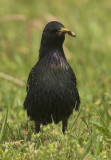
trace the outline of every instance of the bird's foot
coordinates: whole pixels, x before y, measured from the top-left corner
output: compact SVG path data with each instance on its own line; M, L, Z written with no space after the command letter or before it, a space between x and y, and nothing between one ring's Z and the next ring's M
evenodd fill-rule
M35 133L39 133L40 129L40 124L39 123L35 121Z
M62 131L64 135L65 133L65 132L67 129L67 119L63 120L62 121Z

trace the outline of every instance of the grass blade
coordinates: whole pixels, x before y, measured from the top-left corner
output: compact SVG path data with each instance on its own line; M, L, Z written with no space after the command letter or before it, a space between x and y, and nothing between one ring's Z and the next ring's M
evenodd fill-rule
M6 114L1 130L0 135L0 143L2 141L3 137L5 134L6 129L7 125L8 112L8 108Z
M87 143L87 145L86 145L82 155L81 156L79 160L83 160L86 155L87 155L90 150L90 148L92 145L92 143L93 133L92 133Z
M83 107L82 107L79 112L74 121L70 129L70 133L74 128L75 124L81 113L83 109Z

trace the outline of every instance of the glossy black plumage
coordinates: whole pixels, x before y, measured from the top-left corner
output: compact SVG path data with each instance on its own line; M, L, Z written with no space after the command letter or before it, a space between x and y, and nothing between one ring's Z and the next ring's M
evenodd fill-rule
M36 132L39 132L40 128L40 124L46 125L50 123L52 123L52 119L56 124L60 121L62 121L63 125L62 131L64 132L66 130L67 126L67 121L69 117L72 114L74 107L76 111L77 110L79 109L80 100L79 95L77 88L76 78L74 74L72 69L66 60L62 45L64 41L65 37L65 33L67 33L73 36L74 35L71 31L67 30L63 31L64 27L61 23L55 21L51 21L53 22L48 23L45 28L42 35L41 44L39 52L39 59L38 61L33 68L32 68L28 78L27 85L27 93L26 98L24 102L24 107L27 111L27 115L31 118L30 119L35 121L35 126Z

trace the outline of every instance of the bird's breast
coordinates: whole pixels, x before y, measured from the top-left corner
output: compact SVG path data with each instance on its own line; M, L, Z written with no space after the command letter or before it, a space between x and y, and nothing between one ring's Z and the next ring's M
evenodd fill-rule
M54 52L50 53L50 55L47 54L47 55L40 59L36 66L37 73L35 85L38 87L35 89L39 89L40 91L47 92L53 91L54 92L65 92L68 88L72 88L73 86L72 75L71 68L66 59L64 55L60 52L56 50Z
M54 61L48 65L49 66L43 68L40 74L39 79L37 79L37 83L36 83L42 90L50 92L50 90L55 92L57 90L64 91L68 89L69 85L73 83L71 79L71 73L69 72L70 70L70 66L66 63L65 63L60 59L61 62L59 63L55 63L55 61Z
M58 70L61 69L66 69L66 71L69 67L67 62L65 56L63 56L60 52L56 50L50 57L49 60L48 64L50 68L54 69L57 68Z

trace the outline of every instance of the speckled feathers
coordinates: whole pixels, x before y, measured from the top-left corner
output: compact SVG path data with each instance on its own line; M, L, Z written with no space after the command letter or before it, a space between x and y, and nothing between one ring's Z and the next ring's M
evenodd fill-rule
M42 124L46 125L54 120L55 124L62 120L63 123L63 132L64 132L67 126L67 121L69 117L72 113L74 108L78 110L80 102L79 94L77 89L77 85L76 78L74 74L72 69L66 60L62 46L63 42L65 38L65 34L64 34L60 36L57 34L58 30L62 27L65 27L60 23L55 21L48 24L47 24L43 32L39 54L39 59L38 61L32 69L29 75L27 83L27 93L26 98L24 103L24 107L27 111L28 116L33 120L36 122L37 126L35 126L37 130L35 131L39 132L40 128L39 125Z

